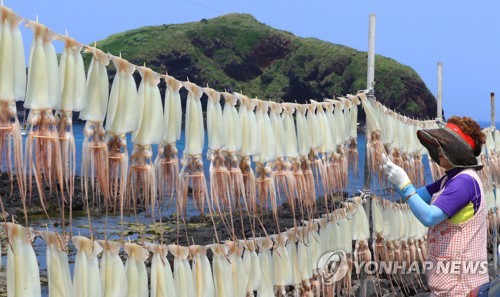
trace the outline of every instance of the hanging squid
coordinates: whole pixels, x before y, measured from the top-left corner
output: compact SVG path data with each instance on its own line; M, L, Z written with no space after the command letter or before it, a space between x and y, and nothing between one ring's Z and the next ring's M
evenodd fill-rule
M303 210L303 201L305 200L306 190L306 180L303 173L298 152L298 145L295 122L294 124L293 114L295 110L295 105L291 103L282 103L283 111L283 128L285 139L284 154L286 158L285 161L287 173L290 171L293 183L289 181L288 185L294 185L289 190L287 198L293 214L294 216L294 226L296 226L295 217L295 211L296 207L300 208L302 217L304 217ZM298 203L294 202L297 198Z
M279 231L278 211L277 204L276 191L273 173L270 166L276 159L277 150L276 149L276 142L273 127L270 118L268 114L269 102L255 99L257 108L256 113L256 119L257 125L256 129L259 129L261 149L260 154L254 157L254 161L256 165L255 173L256 179L256 191L259 204L262 209L270 208L272 212L277 228L278 233Z
M251 214L255 214L257 205L255 175L251 163L251 156L259 155L257 154L261 151L260 142L261 141L255 115L253 111L255 106L253 101L247 97L238 93L234 93L235 97L240 101L239 116L242 134L241 140L240 157L240 169L242 173L248 210Z
M137 67L142 79L138 92L138 100L139 126L136 132L133 133L131 141L134 145L133 151L130 160L130 167L128 181L128 186L134 208L136 210L137 201L143 202L147 210L151 209L153 215L155 211L155 205L157 197L155 169L152 157L153 156L152 145L160 143L163 135L162 125L163 121L163 113L160 92L157 85L160 81L159 75L148 68L144 67Z
M374 173L378 176L378 180L381 185L385 176L382 171L382 153L386 153L381 139L381 135L380 126L375 114L375 111L370 102L364 93L360 93L359 96L364 110L366 114L366 123L367 129L366 133L367 141L367 160L369 167L370 172Z
M177 296L175 284L170 264L167 258L168 250L166 246L157 244L147 244L146 247L148 249L153 253L151 264L151 297L166 297Z
M126 133L137 131L139 124L139 117L143 115L138 112L137 88L132 75L135 69L134 65L120 57L110 56L117 71L113 81L107 110L106 117L106 124L105 128L107 132L106 138L108 149L110 194L113 201L113 209L116 210L118 200L123 229L123 213L126 196L126 191L128 172L128 162L129 158L127 148L127 144Z
M188 90L188 96L186 106L186 115L185 126L186 144L182 159L182 168L179 177L179 197L177 197L178 212L184 219L186 216L186 204L189 186L191 186L193 199L198 210L203 217L205 205L208 200L209 193L203 168L203 163L201 155L204 143L204 136L203 117L201 103L200 99L202 95L202 89L198 86L190 82L183 82L184 87Z
M227 227L229 227L226 222L225 212L229 210L231 225L233 221L232 209L235 204L232 200L236 197L231 195L231 176L226 166L225 157L222 151L225 146L224 124L222 107L219 102L221 94L213 89L207 87L203 89L208 98L207 113L208 154L207 157L210 161L210 190L212 207L221 215ZM230 231L234 237L234 226L231 226Z
M347 186L348 178L348 162L347 157L345 151L345 144L348 138L345 115L344 111L345 107L343 101L339 100L331 100L335 107L334 111L333 120L334 129L336 138L335 139L335 146L336 150L332 161L335 165L337 172L336 174L338 179L338 189L341 193Z
M234 296L234 285L233 280L231 263L227 260L228 252L228 247L222 244L213 244L208 246L212 250L213 256L212 262L213 280L214 286L215 296L220 297L225 297Z
M374 196L371 200L371 205L372 227L372 239L373 259L378 263L384 262L386 259L384 243L384 220L383 215L382 202L379 197Z
M177 296L184 297L192 297L196 296L193 275L187 259L189 256L189 248L178 245L172 245L174 244L168 246L168 249L173 256L174 254L174 271L175 291L177 292Z
M261 275L261 282L260 287L257 291L257 297L274 297L274 277L273 262L273 258L271 254L271 249L273 246L273 241L268 237L264 237L262 238L258 238L255 240L260 252L259 255L259 262L262 274Z
M148 275L144 261L148 258L148 251L143 247L137 244L128 242L124 244L124 249L128 257L125 265L125 269L127 277L127 296L132 297L149 297L148 282Z
M207 257L207 247L198 245L189 245L190 254L192 258L192 271L195 289L195 297L215 297L215 292L211 267L210 263Z
M310 132L307 121L305 116L307 108L305 105L295 104L296 112L296 124L297 130L298 152L300 159L300 164L304 179L303 189L297 182L297 188L303 190L303 195L301 203L303 208L307 209L308 219L310 219L314 215L316 204L316 192L313 173L311 169L309 157L311 146Z
M224 109L222 112L222 118L224 130L224 136L225 144L224 151L226 167L229 172L230 180L229 189L231 196L235 201L236 207L240 209L240 197L246 202L245 193L245 187L243 181L243 175L240 168L238 158L238 153L241 149L242 135L241 124L238 113L235 106L237 101L234 95L223 91L222 96L224 99Z
M158 155L155 161L158 193L163 205L165 197L169 197L171 202L174 195L177 196L179 172L179 168L178 151L176 147L176 141L180 140L182 125L182 112L181 101L179 91L182 86L181 82L170 76L166 75L163 77L167 85L165 92L164 107L163 139L161 143L158 147Z
M109 84L108 75L106 67L109 64L110 56L95 47L89 47L85 50L92 54L92 59L89 67L87 81L87 87L86 91L88 100L88 104L80 113L80 119L87 121L84 128L84 140L82 146L82 161L81 165L82 187L84 190L85 200L89 209L88 201L89 183L92 193L92 197L93 205L100 204L96 200L102 196L107 209L110 205L110 198L108 151L106 143L106 133L103 124L105 118L109 95Z
M335 195L335 191L339 191L342 187L342 180L341 171L340 156L337 152L337 148L340 141L340 136L339 138L340 130L336 125L336 119L334 115L334 110L335 108L334 101L326 98L326 102L323 103L323 106L326 111L325 113L326 121L329 127L330 134L332 145L328 148L331 152L329 155L327 152L326 168L328 180L327 184L331 193L331 195Z
M357 132L358 106L360 103L358 96L350 95L346 96L351 100L350 105L350 118L346 119L349 121L348 130L349 128L348 135L348 163L354 174L357 178L359 172L358 169L359 168L358 163L359 155L357 145Z
M315 181L318 186L318 188L320 184L325 197L329 190L327 183L327 174L325 165L322 158L318 155L324 143L324 135L322 125L316 113L319 104L314 100L310 100L311 104L307 104L307 117L306 115L308 130L309 128L310 144L311 144L310 151L308 156L310 163L311 169L315 177ZM323 109L320 106L319 109Z
M94 297L102 295L101 282L100 283L99 273L98 256L102 251L102 247L94 240L81 236L73 236L72 241L77 250L74 267L73 280L73 297Z
M60 297L64 296L73 297L73 291L68 259L67 252L66 253L67 245L66 240L62 238L57 233L49 231L38 231L38 234L43 238L47 245L46 257L48 280L48 285L49 297Z
M120 247L120 243L111 241L99 240L98 242L101 246L103 250L100 266L100 274L102 293L101 297L121 297L128 296L128 287L127 274L122 261L119 256Z
M316 106L318 123L319 127L320 127L319 132L323 141L321 146L318 148L318 152L321 153L322 158L321 159L322 176L321 177L324 194L325 205L326 209L326 213L329 213L328 198L333 195L333 186L335 183L331 174L330 165L329 161L331 157L335 150L330 124L328 117L332 116L333 106L328 111L328 106L326 109L326 104L322 104L311 100Z
M7 267L6 271L7 281L7 295L19 297L41 297L41 288L38 263L32 245L34 238L34 231L20 225L12 223L4 223L5 232L8 234L7 259Z
M287 240L287 233L283 232L271 236L274 242L272 257L273 264L272 265L274 273L274 284L276 297L277 296L283 297L286 296L286 286L291 286L295 285L294 280L294 272L290 255L288 253L288 249L286 248Z
M316 266L317 262L313 262L313 248L317 247L315 239L309 236L309 226L306 225L298 228L299 237L303 240L297 240L297 261L299 269L299 273L301 282L299 288L300 296L313 297L313 289L311 281L313 280L313 274L314 266Z
M34 34L33 42L31 46L26 96L24 107L31 110L28 117L29 130L26 142L26 172L29 177L29 192L31 197L31 188L33 175L35 179L43 209L46 211L46 199L44 191L44 184L48 185L50 193L58 188L62 226L65 231L65 206L64 184L59 136L56 127L56 120L52 112L60 100L59 72L56 53L52 41L56 35L42 24L32 21L27 21L27 26L33 30Z
M72 216L72 209L74 190L74 182L76 170L76 156L75 139L73 133L73 112L79 112L84 109L87 103L86 86L86 78L82 55L81 56L82 45L75 40L67 36L63 36L59 35L58 38L64 41L65 46L60 58L59 73L61 92L61 99L56 105L56 122L61 150L62 171L69 202L70 228L71 230Z
M233 291L231 296L238 297L247 297L247 292L246 288L249 278L242 258L243 252L243 246L237 241L227 241L224 243L228 249L228 253L227 260L231 266L231 274L233 281Z
M244 207L248 213L249 209L247 203L243 174L240 168L240 158L239 154L242 146L242 127L238 112L235 107L237 99L235 95L223 91L222 95L225 101L225 103L222 115L222 119L224 130L224 134L225 144L223 153L225 158L225 166L229 173L229 190L232 201L240 214L241 219L243 217L241 201L243 199ZM255 227L251 224L252 234L254 234Z
M258 245L256 240L240 240L239 244L244 247L243 258L243 262L248 280L246 286L246 296L254 296L253 291L260 291L262 281L263 273L260 262L257 252Z
M21 101L25 99L26 76L26 67L22 37L19 28L22 18L9 9L0 4L0 19L1 23L0 28L0 161L5 162L4 166L11 182L11 192L15 173L19 191L24 207L26 224L27 224L26 203L26 194L23 165L22 150L22 137L20 124L17 115L16 101Z
M362 198L359 196L352 198L353 203L349 203L347 206L350 213L352 213L352 239L356 241L355 245L354 256L354 261L355 261L361 264L363 263L367 263L372 260L371 254L368 243L368 240L370 236L369 225L368 219L364 208L362 202Z

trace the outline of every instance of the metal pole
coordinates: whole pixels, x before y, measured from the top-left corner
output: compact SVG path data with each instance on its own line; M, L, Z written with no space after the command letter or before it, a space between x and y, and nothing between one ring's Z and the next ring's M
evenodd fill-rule
M443 64L442 62L438 62L437 64L438 68L438 82L437 101L437 119L441 121L443 120L442 117L442 68Z
M497 177L495 171L492 176L493 182L493 191L495 204L493 209L494 213L493 236L493 265L494 263L493 269L496 277L498 268L498 241L497 224L497 220L496 215L497 217L496 201L497 197L496 196L496 179ZM495 141L495 132L496 128L495 117L495 96L494 92L490 92L491 115L491 125L493 130L492 136Z
M367 88L368 90L374 86L375 62L375 37L376 19L376 15L374 14L370 14L369 17L369 25L368 48L368 59L367 64L368 62L367 77Z
M375 34L376 14L369 14L369 32L368 45L367 78L367 89L371 91L367 94L368 100L372 101L375 100L375 93L373 88L374 86L375 62ZM371 195L370 186L371 180L368 163L368 151L366 148L367 147L368 135L366 135L365 145L365 153L364 176L364 186L363 197L366 201L365 207L365 211L369 220L370 220L371 201ZM368 280L367 275L362 271L360 278L360 282L359 297L366 297L367 292Z

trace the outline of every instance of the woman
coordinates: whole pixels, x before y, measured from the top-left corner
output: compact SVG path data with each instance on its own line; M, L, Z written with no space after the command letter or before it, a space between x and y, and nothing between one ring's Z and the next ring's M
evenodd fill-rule
M445 128L421 130L417 131L417 136L422 145L426 147L431 158L439 165L445 169L446 175L435 182L419 189L414 187L403 169L397 166L383 156L385 162L384 169L389 179L397 188L404 201L408 203L413 213L425 226L429 227L428 236L428 261L426 273L432 296L464 296L474 288L488 281L486 232L487 228L486 216L487 212L483 189L480 179L477 173L483 166L479 164L476 158L480 153L486 137L482 132L479 125L470 117L450 117Z

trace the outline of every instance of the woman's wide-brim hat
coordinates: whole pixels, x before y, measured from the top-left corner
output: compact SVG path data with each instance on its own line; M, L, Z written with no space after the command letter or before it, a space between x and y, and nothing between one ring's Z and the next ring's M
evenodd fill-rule
M449 122L444 128L417 130L417 136L420 142L428 151L431 157L437 164L441 165L439 161L439 149L441 149L445 158L447 159L452 166L463 168L472 168L478 170L483 168L474 154L475 141L470 136L462 132L461 128Z

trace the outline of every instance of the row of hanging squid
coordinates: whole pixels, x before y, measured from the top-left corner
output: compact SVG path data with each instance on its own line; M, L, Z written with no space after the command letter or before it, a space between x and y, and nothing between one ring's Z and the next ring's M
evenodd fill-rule
M166 199L175 200L178 216L186 218L186 200L190 194L202 216L207 205L211 217L216 211L228 227L234 209L254 215L259 211L270 208L278 225L277 206L281 201L287 201L295 212L296 207L302 210L303 218L313 218L317 185L319 181L326 198L345 189L347 182L348 162L357 168L357 106L364 94L319 102L313 100L308 104L279 103L250 98L239 93L219 92L208 87L203 88L189 81L181 82L168 75L161 75L144 66L135 66L124 59L81 44L68 36L55 33L37 21L26 20L26 24L34 33L30 53L27 81L24 75L25 65L19 25L23 19L2 5L2 27L0 43L2 78L0 97L5 107L1 117L4 121L2 148L11 180L16 176L23 202L32 197L32 183L37 186L42 206L46 211L45 187L58 198L61 211L62 229L66 230L65 208L68 204L70 234L77 159L72 124L73 114L78 112L81 119L86 121L82 154L82 184L86 205L104 205L106 210L120 211L122 218L124 209L136 209L139 204L154 215L156 209L162 209ZM18 120L15 116L15 100L24 100L24 107L30 110L28 117L29 130L23 157ZM210 164L210 187L203 170L203 153L205 130L208 137L208 160ZM185 132L185 149L179 163L176 145L180 139L182 128ZM111 60L116 70L110 91L106 67ZM187 90L184 127L182 126L181 87ZM206 130L204 125L201 98L205 93L208 98ZM65 46L58 62L53 40L61 40ZM81 50L93 55L86 75ZM163 106L158 85L162 78L167 84ZM138 89L132 77L136 69L142 78ZM132 134L133 152L129 155L126 136ZM158 155L154 159L152 145L158 145Z
M483 149L479 157L481 162L484 166L482 170L478 171L480 177L483 185L486 198L488 213L487 220L488 218L488 242L489 246L493 246L493 244L499 244L494 242L493 232L495 229L495 222L496 224L496 231L500 232L500 195L499 197L500 192L498 188L500 180L500 132L492 127L489 127L482 130L486 137L486 143L483 147Z
M318 219L304 221L302 225L274 235L235 241L229 240L221 244L181 246L150 243L139 244L127 242L122 245L127 258L124 266L119 254L122 246L120 242L104 240L95 240L80 236L73 236L71 240L76 250L73 273L71 277L66 249L67 242L61 241L56 233L51 231L35 231L14 223L4 223L5 230L10 234L10 246L7 257L8 294L14 296L41 296L38 265L31 243L35 236L41 236L47 244L47 267L49 296L165 296L291 296L330 296L351 295L351 276L353 272L353 260L358 266L373 259L379 263L385 262L396 267L410 267L411 261L425 261L427 230L412 214L407 206L391 202L374 197L371 203L373 231L373 256L368 245L370 234L369 225L361 197L354 197L351 201ZM330 251L343 251L340 269L348 270L345 277L332 282L324 282L322 278L325 274L324 267L317 265L321 256ZM387 276L403 290L415 289L415 282L423 286L418 272L410 275L394 268ZM146 268L146 261L150 261L151 268L149 274ZM173 255L173 266L167 257L169 253ZM211 261L206 254L211 250Z
M391 160L395 164L401 167L407 172L410 179L414 185L418 187L425 185L423 159L423 155L427 154L426 150L419 142L416 136L416 131L420 129L428 129L437 127L437 122L430 120L425 121L419 120L415 120L397 113L391 110L379 102L375 101L363 100L362 103L366 114L367 156L370 170L377 179L378 183L382 186L388 185L382 169L382 154L386 154ZM444 174L441 168L429 158L428 159L430 164L432 177L435 180Z

